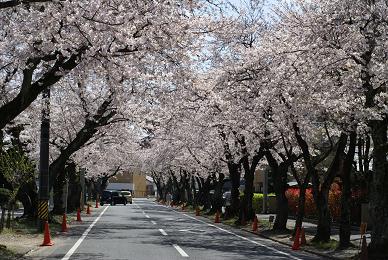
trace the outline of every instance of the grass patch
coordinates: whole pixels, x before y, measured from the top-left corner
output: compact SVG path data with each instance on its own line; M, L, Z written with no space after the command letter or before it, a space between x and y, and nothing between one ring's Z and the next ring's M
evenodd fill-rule
M38 230L36 220L33 220L22 218L19 219L14 219L12 222L12 228L10 229L4 228L4 229L1 234L14 234L25 235L38 234L43 233ZM54 216L50 216L50 231L52 235L55 235L55 233L61 231L62 216L56 215L52 215ZM68 218L67 220L68 224L70 222L71 218Z
M260 228L264 229L268 229L272 228L273 224L271 226L271 223L267 220L260 219L259 222L259 224Z
M33 221L28 219L22 219L24 218L20 219L14 220L12 222L12 228L10 229L6 229L6 227L3 231L3 233L8 233L27 234L34 234L38 233L36 222Z
M335 240L332 239L328 242L311 242L311 245L315 248L322 250L335 250L338 246L339 242Z
M226 220L222 220L222 223L227 225L236 227L238 226L234 223L238 220L238 217L232 217L234 218L230 218Z
M21 259L22 255L18 254L15 253L7 249L4 245L0 245L0 259L5 259L3 260L7 259L11 260L12 259Z

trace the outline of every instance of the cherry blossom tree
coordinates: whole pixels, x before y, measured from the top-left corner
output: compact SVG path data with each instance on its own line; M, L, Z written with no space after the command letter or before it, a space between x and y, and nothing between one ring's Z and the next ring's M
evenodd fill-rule
M174 61L179 54L178 50L189 46L191 28L197 26L197 19L194 14L194 9L201 8L201 4L193 1L158 1L148 2L128 1L118 3L104 0L92 2L86 1L11 1L1 2L0 20L4 23L0 30L1 38L0 51L1 59L0 70L2 99L0 105L0 125L1 129L29 106L43 90L55 84L63 78L70 72L80 67L96 68L110 64L114 67L120 66L126 75L134 74L137 66L143 67L140 63L145 60L152 64L156 54L165 61Z

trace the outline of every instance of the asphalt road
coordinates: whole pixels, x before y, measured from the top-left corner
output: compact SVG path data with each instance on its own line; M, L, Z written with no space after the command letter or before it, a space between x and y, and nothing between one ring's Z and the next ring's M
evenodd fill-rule
M98 215L91 217L89 222L77 227L73 227L73 231L60 240L52 247L41 249L30 255L30 259L75 259L79 260L90 259L104 259L163 260L182 259L214 260L267 259L322 259L316 256L298 251L296 252L287 247L272 241L264 239L248 233L230 228L220 224L214 224L204 218L198 218L155 203L146 199L135 199L134 204L110 206L104 206Z

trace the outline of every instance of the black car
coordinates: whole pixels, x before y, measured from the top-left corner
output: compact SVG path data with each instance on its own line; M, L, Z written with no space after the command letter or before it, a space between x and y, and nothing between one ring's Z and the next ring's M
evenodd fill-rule
M117 191L111 191L105 190L107 191L103 191L103 192L100 204L103 206L104 204L108 204L109 203L111 205L122 204L126 205L127 203L127 199L121 192Z

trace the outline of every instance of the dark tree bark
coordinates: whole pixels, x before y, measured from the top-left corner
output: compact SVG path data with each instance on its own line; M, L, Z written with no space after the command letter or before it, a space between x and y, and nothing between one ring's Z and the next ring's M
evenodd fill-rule
M63 189L66 182L66 175L64 174L59 174L57 178L56 177L55 182L53 186L53 197L54 207L51 213L57 215L61 215L63 214L65 209L65 205L63 199Z
M198 203L198 193L196 189L196 180L194 175L191 176L190 186L192 191L193 197L193 204L195 207L199 206Z
M35 181L26 184L22 186L19 190L17 197L18 200L22 202L24 210L23 217L30 219L35 219L37 216L38 196L37 189Z
M228 162L229 178L230 176L231 184L231 205L228 214L230 216L235 216L239 212L240 202L240 190L239 192L241 173L241 169L240 165L233 162Z
M252 201L253 197L253 184L255 171L257 166L260 161L264 156L264 150L260 148L252 158L251 165L249 162L249 156L246 145L245 138L243 135L238 140L241 146L242 155L243 155L241 162L244 169L245 186L243 199L241 204L242 206L240 209L240 217L239 221L241 222L243 214L245 219L249 219L249 220L253 219L255 213L253 209Z
M308 175L307 177L302 185L299 185L299 190L298 207L298 211L296 220L295 224L294 233L298 227L300 229L302 226L303 221L305 214L305 208L306 194L306 190L308 185L309 179Z
M225 158L227 163L229 173L229 177L231 181L231 205L227 213L228 217L236 216L239 212L240 204L240 190L239 192L241 173L241 162L236 163L230 149L226 134L225 133L221 128L219 132L221 139L223 143L224 151Z
M152 172L151 175L155 184L156 185L159 198L160 199L165 199L163 193L164 187L162 181L162 180L159 174L155 172Z
M355 152L357 135L354 131L350 135L349 147L348 152L344 160L344 164L341 173L342 184L341 203L341 212L340 231L339 235L340 239L339 246L341 248L346 248L351 245L350 241L351 231L350 209L351 201L351 173L352 171Z
M177 203L182 202L183 197L182 196L182 188L181 188L179 183L175 175L172 171L170 171L171 177L170 177L172 181L173 193L172 192L174 203Z
M330 188L333 181L340 168L341 157L345 149L348 137L345 133L342 133L336 145L337 149L336 150L335 156L327 172L323 182L321 183L320 177L315 167L327 157L333 149L328 149L325 153L314 159L311 156L307 142L302 137L300 134L299 129L296 123L294 123L294 131L298 144L302 151L303 158L305 163L308 177L310 175L312 179L314 200L318 213L318 220L317 231L312 241L321 242L326 242L330 241L331 229L331 218L328 203L328 197ZM333 147L332 143L331 147Z
M388 186L388 171L387 150L388 146L387 139L387 116L386 112L381 120L372 119L368 123L371 130L371 135L373 143L373 173L371 182L369 188L369 211L372 224L371 241L368 247L368 255L370 259L387 259L388 255L388 192L385 191ZM352 58L360 67L361 72L360 74L363 90L365 94L365 107L380 110L380 105L376 103L376 97L381 93L386 93L387 85L386 83L378 85L374 83L375 75L371 72L370 68L375 62L371 60L379 57L380 48L376 48L379 44L376 38L381 37L379 30L382 25L382 21L377 14L367 21L368 26L360 27L360 32L364 39L364 52L360 54L361 59L354 57ZM376 4L372 1L365 3L371 6Z
M388 186L388 173L387 150L387 120L382 121L375 121L370 123L372 134L371 134L374 146L373 155L373 167L374 169L370 186L370 194L369 198L370 206L369 212L372 223L371 242L368 248L368 254L371 259L387 259L388 255L388 193L386 189Z
M201 204L204 206L203 210L209 210L211 207L210 195L211 185L211 177L209 174L205 181L203 178L199 178L201 181L201 187L202 187L200 191L201 194L200 197Z
M189 205L193 205L194 203L194 199L193 190L191 184L191 179L192 181L191 175L186 170L185 183L185 188L187 196L187 202Z
M212 210L221 212L222 206L222 191L224 179L224 174L220 172L219 174L218 172L218 179L215 185L215 189L214 196L212 204L214 209Z
M318 213L318 219L317 232L314 238L313 237L313 241L321 241L326 242L330 241L331 229L331 223L332 221L328 205L328 201L329 191L333 182L335 177L339 171L341 166L341 157L345 150L348 137L346 134L342 133L339 140L338 145L335 156L333 160L326 176L322 184L320 183L319 176L316 174L312 175L313 189L313 194Z
M283 231L287 230L288 212L288 200L286 196L287 184L287 174L289 166L297 159L296 155L294 159L287 159L279 164L272 155L270 151L267 150L265 154L272 173L274 185L274 190L276 195L277 207L276 216L273 228L273 230L279 231Z

